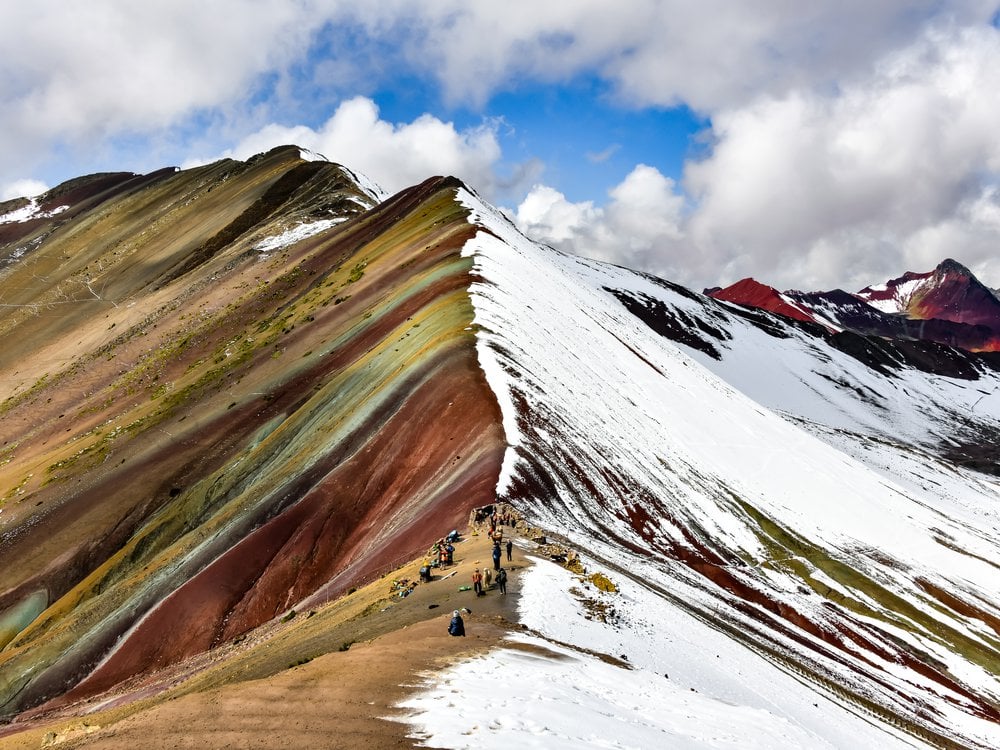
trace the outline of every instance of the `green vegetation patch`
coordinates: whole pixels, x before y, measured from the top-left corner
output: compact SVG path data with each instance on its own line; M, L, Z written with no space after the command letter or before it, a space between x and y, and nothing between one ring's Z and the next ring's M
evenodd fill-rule
M1000 673L1000 655L994 650L945 623L886 588L864 573L845 562L834 558L827 551L784 527L741 499L735 498L737 504L758 526L756 532L770 559L762 564L796 576L818 594L859 616L880 621L907 632L934 639L965 658L995 673ZM846 590L857 591L878 604L878 609L861 600L833 589L814 577L809 565L823 573ZM945 613L951 619L954 615L929 598L921 597L929 608ZM928 654L915 655L927 664L936 662ZM892 640L889 634L885 633L887 640Z

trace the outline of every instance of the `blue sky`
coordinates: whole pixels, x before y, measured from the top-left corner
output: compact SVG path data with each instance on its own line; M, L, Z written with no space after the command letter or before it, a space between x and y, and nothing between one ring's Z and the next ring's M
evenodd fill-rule
M169 164L191 166L225 156L242 158L281 142L296 142L366 173L392 191L436 173L455 173L506 210L526 234L570 251L646 270L697 287L753 276L783 288L859 287L911 270L928 270L945 257L955 256L992 284L1000 283L1000 261L994 259L1000 236L1000 101L1000 38L995 0L891 0L808 3L657 0L510 2L500 5L443 0L359 4L335 0L150 0L142 4L103 0L77 5L43 0L0 7L0 197L32 192L79 174L107 170L147 171Z

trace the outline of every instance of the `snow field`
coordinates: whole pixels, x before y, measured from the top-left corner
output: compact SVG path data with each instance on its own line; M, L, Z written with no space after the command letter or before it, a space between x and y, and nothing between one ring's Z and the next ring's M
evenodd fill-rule
M912 473L868 464L867 451L846 449L829 434L850 430L857 446L858 432L919 442L938 429L943 435L954 426L954 409L968 403L991 415L999 409L997 393L912 371L890 379L796 331L778 339L719 309L710 323L734 329L732 339L721 342L722 362L664 339L633 317L607 289L624 290L658 300L696 320L710 309L630 271L558 253L525 240L500 214L462 190L458 197L472 212L470 220L488 227L465 245L484 281L472 286L484 372L501 405L510 448L497 491L502 495L517 468L517 452L559 457L564 449L583 462L591 490L577 486L564 474L556 494L530 510L543 526L561 529L574 544L597 547L622 570L643 566L641 559L601 542L608 534L644 544L688 546L677 525L695 530L704 541L754 563L736 574L826 628L865 621L890 654L899 647L923 654L988 701L997 695L996 677L941 637L938 622L970 639L982 641L983 624L939 606L916 584L919 578L968 600L970 592L992 612L1000 598L999 580L989 562L1000 558L992 523L982 525L971 476L947 470L918 484ZM961 709L966 700L938 682L866 648L847 644L840 657L854 661L855 670L827 660L823 671L869 698L906 715L910 696L931 703L941 730L992 747L1000 745L998 727ZM860 581L860 588L831 579L804 557L794 558L822 581L881 616L846 615L810 590L760 544L760 529L732 499L737 497L821 551ZM705 611L716 609L718 619L739 626L740 618L712 586L665 559L647 565L650 582L664 589L681 588ZM608 472L637 481L656 505L640 536L624 518L625 498L607 477ZM515 387L530 403L534 420L543 425L528 438L518 428L512 393ZM904 601L917 619L866 594L878 587ZM818 654L785 640L809 664Z
M591 587L583 594L611 602L619 616L610 624L588 619L580 597L583 585L576 574L546 560L535 559L520 577L519 619L538 635L516 633L490 653L465 661L429 678L419 693L398 706L411 713L402 720L412 725L411 735L430 747L503 749L516 748L742 748L768 750L775 748L891 748L924 746L884 730L832 700L803 686L801 682L627 580L615 581L621 592L607 595ZM582 649L606 654L631 666L610 664Z

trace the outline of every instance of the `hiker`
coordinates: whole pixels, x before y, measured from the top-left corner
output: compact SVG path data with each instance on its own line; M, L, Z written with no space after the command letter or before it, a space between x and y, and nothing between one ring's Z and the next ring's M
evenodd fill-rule
M506 557L509 563L512 559L512 552L513 544L512 540L507 540L506 547Z
M419 575L421 580L425 582L430 582L432 579L431 568L429 564L425 563L419 570Z
M483 576L484 590L488 590L490 588L492 581L492 572L488 568L483 570Z
M494 547L492 556L494 565L494 570L500 570L501 553L499 544L496 544Z
M477 596L483 595L483 577L478 568L476 568L472 576L473 587Z
M446 561L447 565L453 565L453 558L455 547L450 543L448 543L445 549L446 551Z
M500 568L498 572L496 577L497 585L501 594L505 596L506 592L507 574L505 568Z
M459 610L454 610L453 613L452 618L448 627L448 631L451 636L465 636L464 622L460 614Z

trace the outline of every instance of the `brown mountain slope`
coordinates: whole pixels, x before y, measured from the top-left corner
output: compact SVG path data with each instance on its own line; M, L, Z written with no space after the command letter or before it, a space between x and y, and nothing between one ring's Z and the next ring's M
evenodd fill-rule
M147 181L63 220L66 210L3 249L0 381L7 396L0 407L0 556L0 644L0 714L9 716L73 688L73 697L93 693L143 671L163 667L249 630L302 600L323 601L424 548L429 532L458 524L470 507L492 501L504 445L498 410L477 363L468 288L471 263L459 251L472 229L454 198L454 183L435 178L375 206L340 166L301 161L297 150L285 147L243 163L224 162ZM262 240L321 218L323 231L287 245Z

